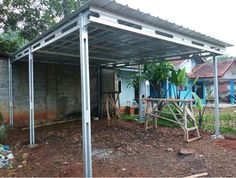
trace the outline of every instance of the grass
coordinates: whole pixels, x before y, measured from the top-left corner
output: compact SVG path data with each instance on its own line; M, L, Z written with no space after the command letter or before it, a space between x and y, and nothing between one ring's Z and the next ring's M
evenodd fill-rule
M236 136L236 114L234 113L221 113L220 116L220 127L221 133L226 134L228 134ZM203 129L206 130L213 132L215 131L215 116L212 114L208 114L204 116L203 126L204 125Z
M171 128L175 127L178 127L178 125L169 121L161 119L158 119L157 124L164 127L173 127ZM125 121L137 121L138 119L138 115L131 115L125 114L121 114L121 119Z
M125 114L121 114L121 119L127 121L136 121L138 117L137 115L131 115Z
M234 122L236 123L236 113L222 113L220 114L221 128L220 126L221 133L226 134L228 134L236 136L236 124L234 126L231 124L230 123ZM209 115L205 115L204 118L203 125L204 125L203 129L206 130L213 132L215 131L215 127L214 125L215 123L213 114L207 114ZM158 123L159 126L174 128L179 127L179 125L169 121L162 119L158 119L157 123ZM121 117L122 120L129 121L137 121L138 119L138 115L134 115L122 114ZM172 119L174 119L172 115L172 114L163 113L161 116L166 117ZM166 112L168 112L167 110ZM205 126L204 124L205 122Z

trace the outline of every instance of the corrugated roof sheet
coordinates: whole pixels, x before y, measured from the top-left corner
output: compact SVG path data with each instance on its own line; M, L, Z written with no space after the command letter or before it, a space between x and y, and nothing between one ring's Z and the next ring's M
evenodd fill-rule
M211 63L207 63L201 64L195 67L189 75L190 78L213 78L214 76L214 69L213 62L209 62ZM218 77L222 77L235 62L234 60L222 60L224 61L220 61L216 64L218 64Z
M216 45L222 47L228 47L233 46L230 44L217 39L198 32L189 29L184 27L160 18L159 17L155 17L147 13L142 12L129 7L128 5L125 6L117 3L115 0L91 0L91 4L98 7L103 8L106 10L121 14L121 15L129 17L140 21L143 22L154 25L167 30L174 32L191 37L197 39Z

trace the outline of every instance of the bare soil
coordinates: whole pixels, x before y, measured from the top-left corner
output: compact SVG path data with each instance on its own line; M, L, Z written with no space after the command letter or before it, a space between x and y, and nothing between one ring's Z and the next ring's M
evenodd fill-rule
M117 121L110 127L107 126L106 120L92 121L93 170L93 175L99 177L123 177L156 176L163 177L172 176L179 177L192 175L194 174L207 172L211 176L217 177L226 176L236 176L236 140L232 139L219 141L212 141L209 133L202 132L202 139L187 144L183 140L184 135L182 130L178 128L171 128L159 127L156 129L152 129L147 132L144 131L143 125L133 122ZM13 130L9 132L9 138L7 142L16 157L16 163L12 169L0 169L0 176L42 176L47 177L51 176L55 177L60 176L66 177L77 176L83 176L83 163L81 125L81 121L72 122L44 127L36 129L36 140L38 147L31 149L27 147L28 141L28 131ZM177 153L183 148L193 149L195 151L192 155L186 156L182 156ZM29 158L25 161L22 160L22 153L29 153Z

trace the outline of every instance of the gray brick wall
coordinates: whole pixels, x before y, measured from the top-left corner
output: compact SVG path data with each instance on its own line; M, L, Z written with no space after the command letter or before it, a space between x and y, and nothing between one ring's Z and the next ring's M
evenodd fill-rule
M81 90L80 71L79 66L60 65L52 64L46 64L34 63L34 83L35 105L35 117L36 123L56 119L66 114L73 112L81 112ZM14 119L16 123L21 124L26 124L28 121L28 109L29 105L28 92L28 62L14 62L13 65L13 91L14 113ZM3 113L8 113L8 72L7 61L0 61L0 109ZM92 113L96 113L97 107L97 73L96 68L90 68L90 72L91 98L91 107ZM8 116L5 114L6 119Z
M4 118L8 119L8 61L5 59L0 59L0 111L4 116Z

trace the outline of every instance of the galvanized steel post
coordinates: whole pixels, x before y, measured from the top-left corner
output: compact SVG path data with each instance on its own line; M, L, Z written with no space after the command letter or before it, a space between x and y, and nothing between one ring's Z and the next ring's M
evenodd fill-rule
M141 77L142 73L141 69L141 65L139 65L139 121L142 122L142 110L143 106L142 101L143 103L142 98L142 84L141 86L142 82Z
M98 117L100 118L101 114L101 68L99 67L97 67L97 100L98 108L97 113L98 111L97 116Z
M81 27L80 28L80 57L81 77L81 83L82 103L82 122L83 142L84 166L84 176L87 177L92 177L92 159L91 138L91 124L90 97L90 86L89 65L89 58L88 37L88 28L87 30L88 19L86 14L84 14L80 16Z
M13 100L12 85L12 64L10 59L8 59L8 83L9 81L8 86L9 92L8 90L9 98L9 113L10 127L12 128L14 124L13 113Z
M29 115L30 119L29 122L30 124L29 123L30 131L30 145L34 145L35 143L35 138L34 121L34 78L33 61L33 56L32 47L30 47L29 50L28 62L29 74L29 110L30 110Z
M215 100L214 98L215 102L215 136L216 138L220 136L220 129L219 114L219 101L218 86L218 72L217 59L215 55L213 56L214 76L214 90Z

